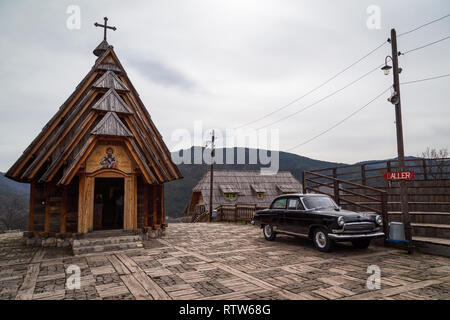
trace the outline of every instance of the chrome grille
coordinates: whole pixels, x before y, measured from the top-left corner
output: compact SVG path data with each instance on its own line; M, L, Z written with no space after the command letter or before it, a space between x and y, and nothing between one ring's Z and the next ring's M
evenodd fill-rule
M344 232L371 232L376 228L375 223L371 222L355 222L351 223L346 223L344 226Z

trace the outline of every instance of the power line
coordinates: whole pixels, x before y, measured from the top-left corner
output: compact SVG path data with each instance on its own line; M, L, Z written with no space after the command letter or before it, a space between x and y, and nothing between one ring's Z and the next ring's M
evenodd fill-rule
M277 112L278 112L299 101L314 92L321 88L336 78L340 75L354 66L375 52L386 44L388 42L384 42L379 45L357 60L322 83L318 86L312 89L300 97L293 100L287 104L280 107L271 112L268 113L256 119L246 123L245 123L233 129L238 129L249 125L259 121L268 117L272 115Z
M279 119L272 122L266 125L259 127L257 130L268 127L292 117L308 109L309 109L323 101L333 96L349 87L359 81L366 77L372 73L380 69L384 64L382 64L367 72L358 78L352 81L346 85L335 91L324 97L305 107L291 114Z
M307 140L288 149L285 151L290 151L298 147L306 144L314 140L327 133L333 129L340 125L365 108L378 99L385 93L390 90L392 86L389 86L388 88L384 90L375 97L372 99L367 103L361 107L359 108L349 115L332 126L313 137Z
M431 21L415 28L406 32L400 33L398 36L397 34L397 38L413 32L418 30L424 27L439 21L444 19L450 16L450 14L447 14L437 19Z
M392 86L390 86L382 92L367 103L363 106L356 110L352 113L340 121L324 131L313 137L309 139L286 150L287 151L289 151L308 143L325 134L338 126L368 106L379 98L386 92L391 89ZM404 85L416 83L433 80L442 78L446 77L450 77L450 74L446 74L442 75L426 78L410 81L404 82L400 85Z
M401 52L401 55L404 55L427 47L438 43L444 41L448 39L450 39L450 36L448 36L440 39L427 44L414 48L404 52Z
M282 110L299 101L314 92L321 88L358 63L372 54L383 46L388 42L384 42L379 45L357 60L348 66L325 81L316 87L307 92L303 95L293 100L287 104L280 107L256 119L243 124L239 126L233 129L238 129L249 125L255 123L268 117ZM410 30L402 33L397 36L400 37L416 31L427 26L442 20L446 18L450 17L450 13L426 23ZM448 37L421 47L415 48L406 52L402 54L404 54L415 51L448 39ZM298 112L304 111L303 109Z
M446 74L442 75L426 78L410 81L400 83L402 84L400 85L405 85L410 84L422 82L432 80L438 79L450 76L450 74Z

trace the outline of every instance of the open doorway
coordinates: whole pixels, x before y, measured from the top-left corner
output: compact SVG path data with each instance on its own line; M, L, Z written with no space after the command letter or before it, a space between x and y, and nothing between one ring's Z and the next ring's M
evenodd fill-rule
M94 209L94 230L123 229L124 203L124 178L95 178Z

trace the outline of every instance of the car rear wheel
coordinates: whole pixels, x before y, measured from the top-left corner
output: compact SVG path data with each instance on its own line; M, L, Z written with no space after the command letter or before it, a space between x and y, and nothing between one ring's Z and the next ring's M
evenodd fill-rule
M358 239L360 240L356 240L352 241L353 246L356 248L361 249L365 249L369 247L371 240L369 239Z
M315 247L320 251L325 252L331 252L334 247L334 241L330 239L329 239L327 231L323 228L318 228L314 230L313 239Z
M268 224L263 227L263 233L266 240L271 241L275 240L276 234L273 229L272 225Z

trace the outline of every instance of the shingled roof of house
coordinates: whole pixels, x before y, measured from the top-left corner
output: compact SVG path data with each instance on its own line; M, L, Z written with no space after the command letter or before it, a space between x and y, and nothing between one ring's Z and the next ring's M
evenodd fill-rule
M147 183L158 184L182 178L180 171L172 161L170 153L154 123L147 109L140 98L112 47L105 40L93 51L98 57L93 67L38 135L8 171L5 176L20 182L36 182L45 183L55 179L58 185L68 185L89 154L102 137L121 139L137 164Z
M272 175L261 175L259 170L214 170L213 199L214 206L240 204L257 205L261 207L268 207L273 199L277 196L284 193L302 193L302 185L290 172L282 171ZM210 172L208 171L201 179L193 189L192 194L197 193L201 193L206 209L209 210ZM223 193L237 193L237 200L226 200ZM257 193L263 193L263 199L257 199ZM192 195L189 204L193 201Z

